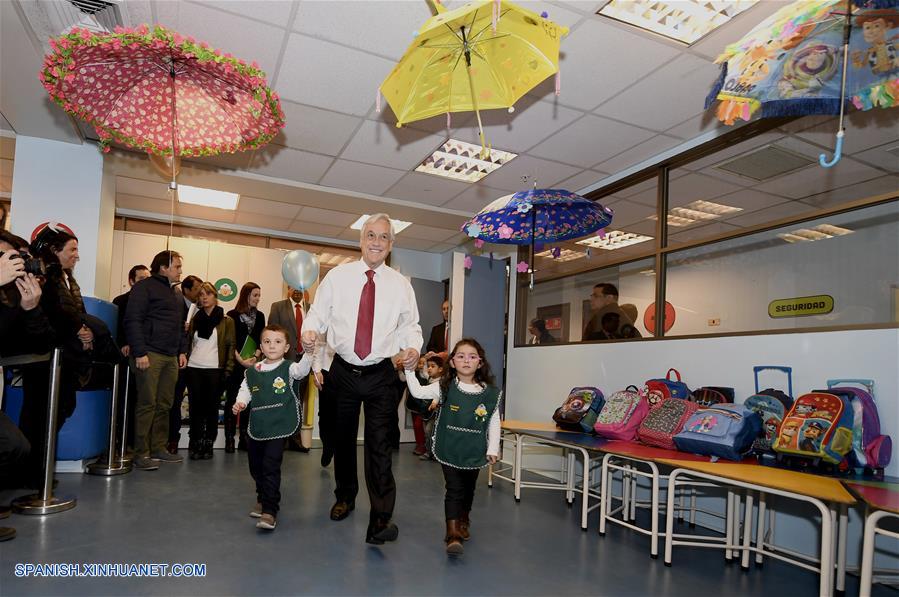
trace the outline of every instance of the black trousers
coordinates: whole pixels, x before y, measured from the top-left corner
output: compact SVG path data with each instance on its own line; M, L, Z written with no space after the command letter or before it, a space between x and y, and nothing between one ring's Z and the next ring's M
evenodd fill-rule
M364 406L364 472L371 505L371 516L389 519L394 510L396 495L396 484L392 473L391 452L388 436L396 418L396 392L394 384L396 373L389 358L366 368L353 367L336 355L328 375L336 400L337 418L335 444L335 495L339 501L353 501L358 492L357 460L356 440L358 431L360 408Z
M199 441L214 442L217 436L218 428L218 412L222 387L222 368L208 369L190 367L186 369L189 395L190 421L190 441L192 445L197 446Z
M459 519L462 514L471 510L478 476L481 469L459 469L442 464L445 481L445 516L447 520Z
M269 440L254 440L248 436L247 441L249 470L256 486L257 501L262 504L262 512L276 516L279 510L280 499L281 467L286 442L285 438Z
M16 464L26 457L30 451L30 443L22 433L5 413L0 412L0 478L7 480L12 479ZM4 486L0 483L0 487Z
M318 419L319 427L319 433L323 451L326 454L334 455L335 451L335 438L337 431L337 402L336 393L332 385L333 379L328 371L322 370L323 385L318 395L319 403Z
M243 412L241 416L234 415L232 409L245 375L245 369L237 363L234 367L240 371L235 371L226 382L226 398L224 414L224 430L226 438L233 438L236 431L238 431L241 442L245 442L247 437L246 431L249 420L249 412ZM238 419L239 421L239 430L238 429Z
M181 418L181 408L184 397L184 390L188 389L187 368L178 370L178 377L175 389L173 402L170 410L169 421L169 443L176 443L180 440ZM193 420L193 412L191 409L190 414L190 419Z

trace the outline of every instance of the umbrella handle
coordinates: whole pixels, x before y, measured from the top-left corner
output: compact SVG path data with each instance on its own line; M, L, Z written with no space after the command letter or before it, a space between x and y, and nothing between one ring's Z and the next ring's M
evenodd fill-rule
M819 154L819 164L825 168L829 168L835 165L841 158L844 134L844 130L840 129L836 134L836 145L834 151L834 155L832 159L828 160L826 154Z

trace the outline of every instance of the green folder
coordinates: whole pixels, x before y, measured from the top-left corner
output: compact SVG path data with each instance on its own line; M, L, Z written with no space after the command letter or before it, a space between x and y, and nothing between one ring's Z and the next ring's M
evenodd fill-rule
M256 352L257 348L257 344L249 334L246 339L240 352L241 358L246 360L254 356Z

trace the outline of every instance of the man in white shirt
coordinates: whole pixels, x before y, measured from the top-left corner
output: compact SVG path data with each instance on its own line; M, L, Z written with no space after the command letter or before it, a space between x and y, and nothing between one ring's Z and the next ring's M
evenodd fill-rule
M337 419L334 460L336 487L336 502L329 513L332 520L343 520L354 508L358 485L356 458L356 441L360 408L364 405L365 419L364 469L371 509L366 541L375 545L397 539L398 529L391 519L395 504L396 487L391 468L391 451L388 436L395 414L396 404L394 383L397 377L390 357L398 354L406 368L414 368L423 342L415 296L410 281L385 264L394 240L392 224L387 214L374 214L363 224L360 243L362 260L337 266L327 274L318 288L314 302L303 323L302 344L312 349L322 333L327 335L327 343L336 352L327 378L337 404Z

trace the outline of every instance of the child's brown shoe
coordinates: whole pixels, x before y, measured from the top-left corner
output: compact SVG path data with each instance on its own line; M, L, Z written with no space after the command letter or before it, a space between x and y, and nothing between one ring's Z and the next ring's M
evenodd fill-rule
M257 528L268 530L274 530L276 526L276 520L274 516L267 513L263 513L260 518L256 525Z
M262 511L262 504L259 502L257 502L254 507L249 514L250 517L257 518L261 518L263 514Z

